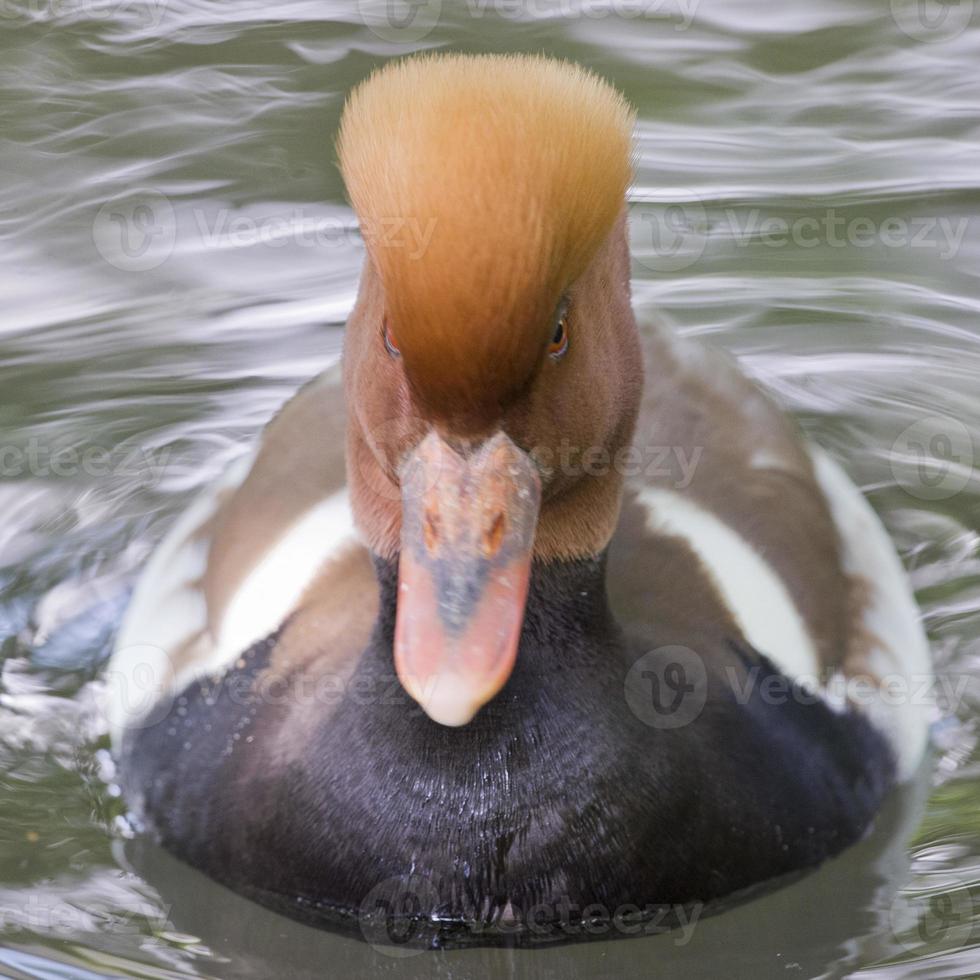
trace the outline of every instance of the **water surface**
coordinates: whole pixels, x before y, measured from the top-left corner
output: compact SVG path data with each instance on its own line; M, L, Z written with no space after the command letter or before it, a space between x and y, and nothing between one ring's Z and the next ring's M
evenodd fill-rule
M0 283L4 300L0 327L0 973L11 977L356 975L475 977L769 976L964 977L980 975L980 759L975 742L980 708L980 319L980 132L980 15L969 1L877 0L765 3L754 0L429 1L411 18L389 24L384 1L4 0L0 5ZM176 512L246 448L278 406L306 379L337 359L363 253L333 160L332 142L345 92L385 59L420 49L550 52L588 64L615 82L638 107L637 178L631 201L635 303L642 320L664 315L681 331L729 349L860 482L892 533L914 583L948 695L931 762L918 783L892 801L871 838L807 880L678 934L525 953L477 950L401 958L292 924L227 893L131 834L117 793L97 702L99 679L129 587Z

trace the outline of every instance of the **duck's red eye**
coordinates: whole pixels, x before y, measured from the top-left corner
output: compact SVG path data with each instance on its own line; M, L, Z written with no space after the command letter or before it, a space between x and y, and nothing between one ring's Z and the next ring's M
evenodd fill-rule
M400 350L396 342L388 324L387 317L385 317L382 328L383 338L385 346L389 354L396 356L400 356Z
M568 316L567 313L561 316L556 325L555 333L549 345L548 351L551 356L557 359L564 355L568 347Z

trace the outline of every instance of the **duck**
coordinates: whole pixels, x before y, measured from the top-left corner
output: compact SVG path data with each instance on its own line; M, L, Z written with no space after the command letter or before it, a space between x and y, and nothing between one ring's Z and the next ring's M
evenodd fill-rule
M580 65L543 56L425 54L383 64L347 97L336 146L340 169L365 242L365 258L340 362L304 386L269 423L257 444L178 518L140 573L106 670L107 718L120 779L135 826L168 852L243 896L316 927L429 947L533 943L632 934L697 910L718 910L814 869L867 835L886 796L921 769L928 745L929 707L913 694L932 678L931 656L909 581L885 527L840 464L804 438L796 423L724 353L680 336L665 322L638 324L631 305L627 199L633 175L633 109L615 87Z

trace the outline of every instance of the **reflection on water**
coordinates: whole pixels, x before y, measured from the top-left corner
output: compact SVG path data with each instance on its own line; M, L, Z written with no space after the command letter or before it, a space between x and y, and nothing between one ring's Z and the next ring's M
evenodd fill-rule
M895 0L765 3L754 0L547 0L415 4L415 17L391 20L384 0L339 3L190 0L6 0L0 6L2 364L0 412L0 931L0 972L15 977L312 975L328 964L350 974L547 977L648 975L654 962L672 975L932 977L980 973L980 759L976 747L980 679L980 393L980 231L977 181L980 20L971 3ZM937 729L934 766L890 807L874 837L807 880L698 925L689 943L674 935L526 953L480 951L398 958L283 921L217 888L131 834L115 790L97 703L99 672L133 577L174 514L237 456L298 384L336 359L363 252L330 150L345 91L380 61L415 49L443 48L545 51L584 61L615 81L638 106L638 175L630 206L637 309L729 348L858 479L889 526L913 575L950 703Z

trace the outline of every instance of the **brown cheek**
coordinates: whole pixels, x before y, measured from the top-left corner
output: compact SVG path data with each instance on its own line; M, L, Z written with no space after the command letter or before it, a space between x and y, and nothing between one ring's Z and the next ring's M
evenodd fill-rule
M401 526L401 490L398 479L398 468L401 460L424 436L425 428L411 412L404 381L392 372L390 377L380 377L381 370L388 374L386 366L376 365L373 382L361 385L363 393L347 401L356 416L349 423L347 463L353 513L357 524L372 550L386 557L397 555ZM372 378L370 371L365 377Z
M345 341L344 360L346 398L351 426L356 433L355 450L349 464L358 470L359 483L365 493L375 499L373 505L398 503L397 469L402 456L419 441L426 428L413 410L400 358L394 357L386 349L381 331L384 303L380 285L369 264L365 269L359 299L348 325Z
M405 454L417 444L427 431L428 426L415 410L410 397L408 386L398 359L382 350L383 359L378 356L367 375L369 382L366 386L358 414L365 440L389 479L396 482L398 469Z
M603 451L610 434L610 409L608 365L604 364L602 351L594 349L589 337L582 331L577 343L561 361L545 366L531 391L508 413L505 428L518 445L534 454L542 469L542 493L545 500L559 494L578 481L583 473L583 463L592 448Z

